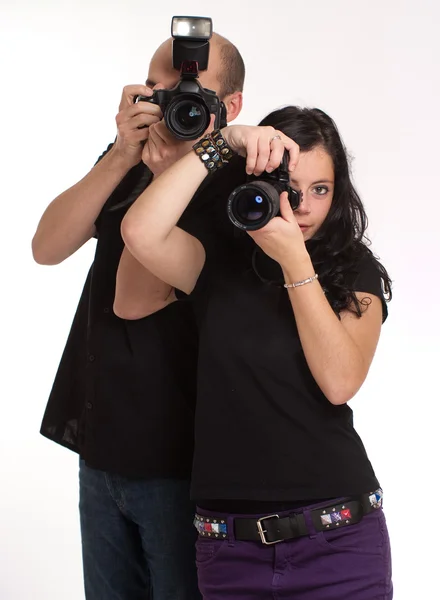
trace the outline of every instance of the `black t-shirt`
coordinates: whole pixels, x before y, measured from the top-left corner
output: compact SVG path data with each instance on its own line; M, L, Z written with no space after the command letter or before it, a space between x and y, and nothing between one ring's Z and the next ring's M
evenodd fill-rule
M150 182L151 174L142 163L129 172L107 201L97 221L97 244L95 258L87 278L55 379L41 426L41 433L50 439L80 454L89 466L130 477L189 477L192 463L194 417L196 393L197 331L190 301L175 302L153 315L135 321L120 319L113 312L116 273L124 244L120 232L121 221L132 202ZM196 231L210 221L211 196L203 194L204 186L213 183L216 190L215 178L204 182L182 219L182 223L191 222ZM228 177L221 179L226 185Z
M261 282L250 264L255 245L249 235L230 235L205 238L206 262L191 298L194 306L199 330L198 396L196 413L195 444L192 485L192 496L205 506L212 506L210 499L255 502L295 503L304 500L356 495L376 489L379 485L361 440L353 427L353 413L348 405L334 406L326 399L309 370L301 345L287 289ZM382 299L386 319L386 306L383 299L380 276L372 259L361 260L353 289L371 293Z

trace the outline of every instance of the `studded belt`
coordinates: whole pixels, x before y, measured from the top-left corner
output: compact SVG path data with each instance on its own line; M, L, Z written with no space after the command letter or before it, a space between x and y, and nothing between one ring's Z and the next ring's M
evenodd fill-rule
M259 541L266 545L273 544L311 534L303 512L296 512L281 517L276 514L266 515L250 518L235 517L231 519L196 514L194 524L201 536L217 539L224 539L232 537L237 540L246 541ZM364 515L382 507L383 495L382 488L355 498L349 498L341 502L310 510L311 520L316 531L322 531L334 529L358 523Z

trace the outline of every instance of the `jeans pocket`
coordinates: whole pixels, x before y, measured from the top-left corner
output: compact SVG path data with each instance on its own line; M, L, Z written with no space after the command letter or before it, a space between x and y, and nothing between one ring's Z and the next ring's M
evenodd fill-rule
M221 550L228 544L227 540L215 540L199 537L196 542L196 562L197 566L206 566L212 562L218 555Z
M321 547L333 553L337 552L342 553L346 552L358 554L373 555L383 556L384 549L383 522L384 517L381 510L379 509L363 517L361 521L352 525L347 525L338 529L319 532L316 538Z

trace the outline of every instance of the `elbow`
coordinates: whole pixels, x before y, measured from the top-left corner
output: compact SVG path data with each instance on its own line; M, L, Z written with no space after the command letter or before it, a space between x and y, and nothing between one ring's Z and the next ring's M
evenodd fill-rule
M44 245L39 242L36 236L33 237L31 246L32 250L32 255L34 260L37 264L42 265L51 266L56 265L62 262L59 258L52 255Z
M139 320L147 317L162 309L169 303L168 301L156 302L151 302L147 304L138 304L123 302L116 297L113 306L113 311L116 316L121 319L130 321Z
M144 267L148 268L148 261L151 255L155 254L161 246L163 242L163 238L158 235L157 228L151 224L139 221L135 216L128 213L122 221L120 229L121 235L125 245L129 251Z
M356 363L352 362L340 371L336 373L334 372L328 372L324 383L321 388L324 394L330 403L336 406L342 405L348 402L358 393L366 378L369 368L369 366L360 356Z
M128 212L122 220L120 228L121 235L125 245L128 247L129 243L133 241L132 240L133 236L135 236L135 228L134 230L135 223L129 212Z
M345 404L351 400L356 394L362 385L357 381L351 381L346 379L336 386L334 381L325 392L326 397L331 404L335 406L339 406Z
M139 224L132 216L128 214L122 221L121 226L121 235L125 245L131 253L135 256L141 245L144 249L146 240L145 241L143 233L143 228Z
M118 277L117 275L116 284L116 289L113 304L113 313L119 318L123 320L138 320L148 315L148 313L145 309L145 307L140 306L139 302L135 302L135 300L121 290L121 287L118 283Z
M115 299L113 306L113 311L116 316L121 319L126 320L138 320L143 318L147 316L151 313L144 309L142 311L140 307L133 306L129 306L122 303Z
M354 397L355 393L354 393L342 391L338 392L328 393L326 396L330 403L335 406L340 406L347 403L350 400Z

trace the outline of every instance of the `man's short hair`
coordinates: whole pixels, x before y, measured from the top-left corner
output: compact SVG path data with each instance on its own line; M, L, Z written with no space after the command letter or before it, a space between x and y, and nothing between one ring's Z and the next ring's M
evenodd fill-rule
M225 38L218 35L219 51L221 65L217 77L220 84L219 97L223 98L238 91L242 92L243 90L245 75L245 65L242 57L235 45Z

